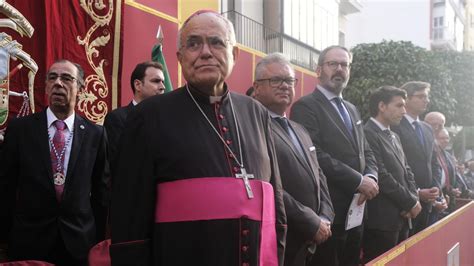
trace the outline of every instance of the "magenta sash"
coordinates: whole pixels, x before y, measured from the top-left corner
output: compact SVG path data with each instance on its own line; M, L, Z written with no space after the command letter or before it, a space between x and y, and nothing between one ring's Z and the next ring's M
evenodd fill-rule
M261 222L260 240L260 258L259 265L271 266L278 265L277 250L277 242L275 224L275 209L273 188L269 183L256 180L249 180L254 196L252 199L248 199L243 180L232 177L206 177L202 178L185 179L176 181L162 183L157 185L157 193L155 217L155 222L160 223L205 220L232 219L238 219L242 217Z

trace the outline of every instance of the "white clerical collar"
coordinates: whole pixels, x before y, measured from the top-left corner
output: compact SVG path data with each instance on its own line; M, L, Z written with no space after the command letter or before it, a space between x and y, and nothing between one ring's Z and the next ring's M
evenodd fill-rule
M330 91L323 87L319 85L317 85L317 87L326 98L330 101L335 98L338 97L342 98L342 93L341 93L338 95L337 95L331 91Z
M213 104L217 102L220 102L223 96L211 96L213 95L209 96L209 100L211 104Z
M61 120L56 117L56 116L51 110L49 106L46 111L47 119L47 124L48 128L51 127L52 123L53 123L57 120ZM74 123L75 117L75 113L73 110L73 113L68 117L64 120L65 123L68 129L71 131L73 130Z
M370 117L371 121L372 121L383 131L388 129L389 131L390 129L389 127L385 127L384 125L374 118L372 117Z
M132 101L133 106L136 106L138 103L134 98Z

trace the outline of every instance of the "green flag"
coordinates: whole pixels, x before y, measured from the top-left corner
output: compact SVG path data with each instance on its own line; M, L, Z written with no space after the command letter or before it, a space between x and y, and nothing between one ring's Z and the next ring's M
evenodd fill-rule
M162 50L162 44L158 44L153 47L151 56L153 61L159 62L163 67L163 72L165 80L164 81L165 89L165 93L168 92L172 91L173 89L171 82L165 59Z

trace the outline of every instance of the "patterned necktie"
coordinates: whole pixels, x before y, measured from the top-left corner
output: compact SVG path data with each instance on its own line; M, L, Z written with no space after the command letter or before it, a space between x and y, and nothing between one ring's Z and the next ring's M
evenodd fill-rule
M282 127L285 131L289 137L297 151L298 151L303 158L305 158L304 152L303 151L301 145L298 140L297 137L293 131L290 127L288 120L284 117L277 117L276 120Z
M412 123L415 127L415 131L419 141L422 146L425 147L425 142L424 135L421 128L420 123L417 121L415 121Z
M353 128L350 116L346 109L345 109L343 105L342 98L338 97L335 97L334 100L337 106L339 113L341 116L346 127L349 132L351 137L353 137Z
M395 140L395 137L389 129L386 129L382 131L388 136L388 137L391 142L391 143L395 149L396 148L397 148Z
M59 173L65 176L64 168L65 146L65 136L64 131L67 125L61 120L55 120L54 124L56 131L53 137L52 144L55 148L51 147L50 153L52 165L53 177ZM64 189L64 184L59 185L55 184L56 197L58 201L61 201L62 194Z

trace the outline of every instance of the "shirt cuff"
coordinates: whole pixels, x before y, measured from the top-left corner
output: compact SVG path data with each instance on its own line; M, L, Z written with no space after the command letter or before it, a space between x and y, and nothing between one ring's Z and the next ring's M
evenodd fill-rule
M375 175L371 174L367 174L366 176L370 177L377 183L378 183L378 179Z
M320 220L325 222L331 224L330 219L324 216L320 216Z

